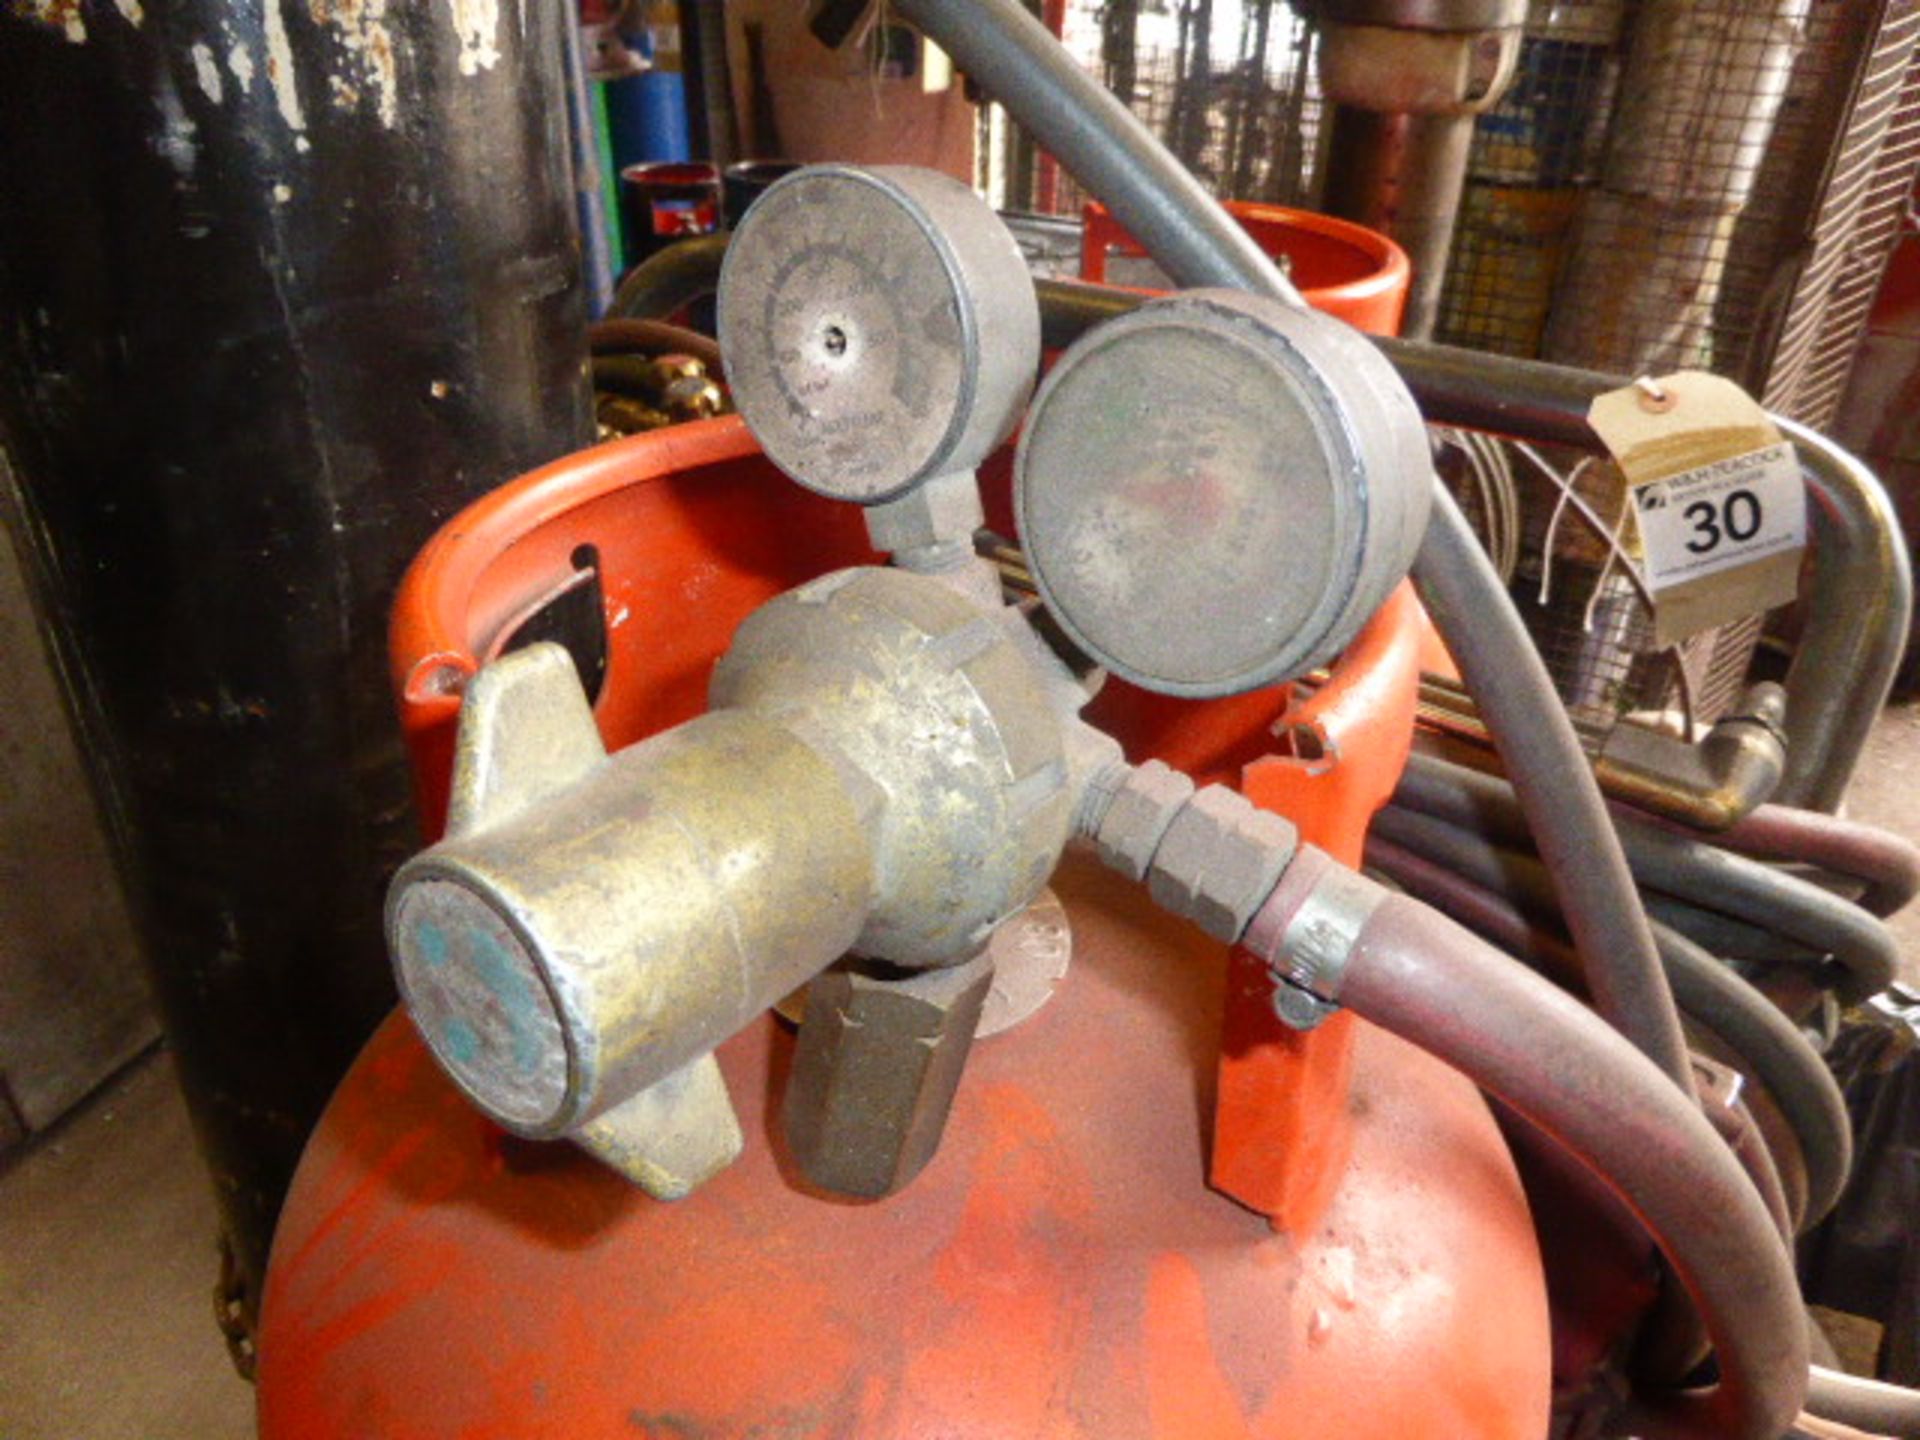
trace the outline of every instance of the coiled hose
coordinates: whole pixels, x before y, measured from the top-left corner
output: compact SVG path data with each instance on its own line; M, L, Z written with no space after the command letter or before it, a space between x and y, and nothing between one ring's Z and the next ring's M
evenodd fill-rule
M1793 1209L1797 1229L1805 1230L1829 1213L1841 1193L1851 1165L1852 1139L1844 1098L1828 1067L1790 1020L1764 996L1705 951L1678 934L1656 924L1654 933L1681 1012L1733 1053L1772 1102L1791 1132L1804 1181ZM1418 842L1433 837L1407 833L1390 815L1377 824L1366 845L1366 861L1414 895L1501 948L1532 963L1563 983L1579 983L1578 965L1567 945L1527 912L1537 904L1544 886L1536 861L1501 855L1490 868L1464 873L1450 844L1438 856Z
M1812 882L1660 825L1627 819L1617 831L1634 876L1641 884L1699 911L1717 913L1802 945L1816 956L1831 955L1842 971L1834 987L1843 1003L1854 1003L1884 989L1896 973L1900 951L1893 935L1874 914ZM1458 830L1524 845L1528 826L1513 795L1498 778L1417 753L1411 759L1395 795L1395 806L1444 821ZM1870 846L1858 828L1782 820L1776 814L1745 832L1749 843L1770 843L1778 850L1789 833L1819 834L1831 858L1845 839L1848 860L1880 877L1877 899L1898 899L1908 868L1920 869L1920 858L1892 836ZM1694 930L1683 912L1672 912L1672 919L1714 949L1723 948L1724 935Z

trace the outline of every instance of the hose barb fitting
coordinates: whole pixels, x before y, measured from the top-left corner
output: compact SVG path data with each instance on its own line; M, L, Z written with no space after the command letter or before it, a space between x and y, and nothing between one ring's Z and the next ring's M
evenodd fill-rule
M1246 928L1243 944L1265 961L1274 985L1272 1004L1279 1019L1296 1030L1311 1030L1340 1008L1338 998L1349 957L1367 921L1386 893L1379 885L1344 867L1316 847L1303 846Z

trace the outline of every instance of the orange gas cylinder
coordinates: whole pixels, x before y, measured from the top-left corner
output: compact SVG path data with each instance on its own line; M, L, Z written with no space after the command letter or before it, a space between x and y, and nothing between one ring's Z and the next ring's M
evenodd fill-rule
M719 1050L747 1141L743 1158L683 1202L654 1201L574 1147L508 1138L458 1095L402 1016L387 1022L342 1085L309 1146L275 1239L260 1338L259 1408L265 1440L785 1437L1194 1437L1541 1436L1547 1427L1550 1352L1544 1279L1527 1205L1500 1132L1473 1086L1422 1053L1347 1016L1299 1038L1244 1019L1264 1004L1248 968L1112 874L1070 861L1054 880L1072 926L1072 968L1037 1015L975 1045L940 1151L919 1177L892 1198L862 1203L813 1191L795 1170L776 1117L795 1045L784 1023L765 1016ZM425 811L436 829L445 810L451 738L465 677L591 568L606 620L605 669L595 713L608 746L624 746L699 711L710 666L748 610L799 580L869 557L858 513L789 485L731 418L640 436L572 457L507 487L453 520L414 564L395 613L394 672ZM1233 769L1254 799L1290 813L1310 839L1350 856L1402 763L1411 729L1418 611L1403 589L1311 697L1274 689L1233 701L1195 762ZM1105 716L1137 758L1156 749L1152 724L1123 712Z
M1286 264L1288 276L1307 303L1370 334L1398 335L1411 282L1411 263L1398 243L1380 232L1336 217L1263 202L1228 200L1222 204L1268 254ZM1093 283L1127 285L1129 275L1142 270L1146 251L1100 201L1089 201L1084 205L1080 278ZM1164 277L1148 266L1137 278L1164 284Z

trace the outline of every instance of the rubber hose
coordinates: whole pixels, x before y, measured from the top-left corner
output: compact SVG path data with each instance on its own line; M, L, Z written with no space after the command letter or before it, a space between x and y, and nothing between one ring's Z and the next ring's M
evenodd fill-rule
M1486 886L1508 894L1538 919L1558 925L1562 919L1557 895L1543 864L1528 850L1508 848L1484 830L1468 827L1457 812L1444 817L1405 805L1397 798L1374 818L1377 832L1437 857ZM1828 967L1827 953L1691 902L1652 892L1642 897L1650 919L1680 932L1713 953L1819 970ZM1523 828L1514 843L1526 845Z
M1451 496L1441 489L1413 572L1416 586L1490 732L1549 873L1598 1010L1689 1094L1693 1081L1672 996L1666 985L1649 923L1618 838L1576 733L1512 602Z
M1632 864L1634 834L1664 834L1767 861L1806 865L1865 888L1856 904L1882 918L1899 910L1920 892L1920 846L1881 828L1811 810L1775 804L1761 805L1727 829L1706 835L1674 822L1618 805L1612 807ZM1475 827L1509 840L1525 839L1525 821L1510 790L1499 777L1417 752L1411 757L1399 790L1406 803L1439 815L1463 816L1470 807Z
M1835 990L1842 1003L1856 1003L1884 989L1897 972L1900 947L1887 926L1852 902L1798 876L1773 869L1763 863L1658 827L1630 826L1618 833L1635 877L1648 888L1797 940L1816 952L1833 955L1846 974ZM1502 806L1504 786L1498 779L1424 755L1412 758L1395 795L1395 806L1408 806L1460 828L1512 834L1514 815ZM1551 871L1555 860L1543 853Z
M1713 838L1716 844L1760 860L1808 864L1826 872L1865 884L1866 888L1857 904L1882 919L1902 909L1920 890L1920 846L1881 828L1811 810L1767 803Z
M1876 1436L1893 1436L1900 1440L1913 1440L1920 1435L1920 1391L1875 1380L1858 1377L1826 1367L1813 1366L1804 1409L1811 1415L1852 1426Z
M1305 301L1277 265L1164 145L1117 98L1087 72L1020 0L892 0L894 14L914 24L951 56L957 66L1007 109L1020 126L1089 192L1098 197L1181 288L1217 286L1258 292L1304 308Z
M1682 1012L1725 1046L1767 1095L1793 1135L1806 1185L1795 1228L1806 1230L1830 1212L1842 1192L1852 1164L1852 1131L1844 1097L1831 1071L1790 1019L1742 978L1685 937L1657 924L1653 929L1666 973ZM1365 856L1411 894L1435 906L1451 918L1563 981L1579 979L1578 963L1565 942L1532 919L1512 897L1455 871L1446 861L1374 833L1367 839Z
M1507 894L1537 919L1560 926L1563 922L1556 893L1543 863L1532 852L1507 848L1482 831L1467 828L1451 817L1442 818L1394 801L1377 814L1373 825L1380 834L1434 857L1492 889ZM1811 949L1799 941L1757 928L1753 924L1650 889L1642 900L1652 921L1681 933L1711 952L1769 964L1792 965L1810 971L1821 988L1829 988L1845 972L1830 962L1826 949Z
M608 317L663 318L714 291L730 236L722 233L681 241L655 253L633 269L620 281L608 312Z
M714 378L719 378L722 365L717 341L696 331L656 319L628 317L614 317L591 323L588 329L589 349L596 356L641 351L652 355L681 354L700 361Z
M1699 1440L1777 1440L1799 1413L1808 1367L1806 1327L1790 1257L1751 1181L1696 1105L1619 1034L1574 998L1428 907L1372 885L1373 908L1357 923L1336 994L1346 1008L1427 1050L1497 1097L1577 1157L1639 1217L1697 1307L1717 1355L1719 1379L1711 1389L1661 1392L1633 1399L1618 1420L1624 1433ZM1248 931L1247 944L1277 961L1288 925L1322 880L1340 870L1329 856L1304 847Z
M1642 894L1651 918L1681 932L1712 953L1738 961L1788 966L1817 973L1829 965L1828 955L1791 938L1685 900L1650 891Z
M1689 1094L1693 1082L1672 997L1667 991L1645 914L1575 732L1514 605L1450 494L1435 476L1432 518L1413 568L1416 585L1480 709L1555 877L1570 928L1601 1012ZM1245 231L1124 105L1093 80L1019 0L895 0L897 14L916 24L1005 107L1016 122L1108 207L1179 286L1232 285L1300 305L1300 295Z

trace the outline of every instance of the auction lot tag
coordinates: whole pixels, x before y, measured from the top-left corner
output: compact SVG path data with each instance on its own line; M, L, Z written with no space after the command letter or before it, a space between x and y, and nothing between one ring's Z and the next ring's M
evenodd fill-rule
M1593 402L1588 419L1627 479L1646 582L1653 595L1655 642L1665 647L1695 633L1789 602L1795 597L1806 534L1805 488L1794 446L1782 438L1763 410L1733 382L1701 372L1683 372L1602 395Z

